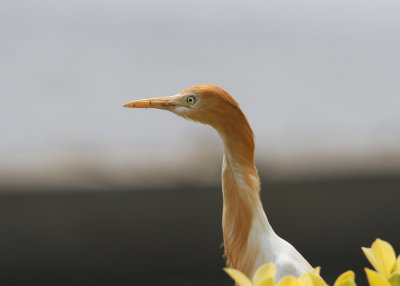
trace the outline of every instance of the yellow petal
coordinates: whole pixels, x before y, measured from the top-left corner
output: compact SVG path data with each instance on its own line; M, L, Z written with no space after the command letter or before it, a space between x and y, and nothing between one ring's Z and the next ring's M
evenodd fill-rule
M290 276L288 276L283 278L278 282L277 286L301 286L294 277Z
M396 262L392 270L392 274L394 272L396 272L400 273L400 254L397 258Z
M376 272L367 268L365 268L365 270L368 280L370 286L391 286L387 280L383 276Z
M276 271L275 267L273 263L268 263L270 264L266 264L259 267L256 272L253 279L254 285L258 286L263 281L268 278L274 278L275 276Z
M300 285L301 286L310 286L314 285L312 283L312 278L310 277L310 273L306 273L302 274L299 278L298 276L297 280Z
M323 279L319 276L312 273L309 273L310 277L312 281L312 285L317 286L328 286Z
M320 275L320 271L321 267L319 266L317 267L316 267L310 272L312 273L319 276Z
M334 284L334 286L356 286L355 279L355 275L353 271L346 271L337 278Z
M230 268L224 268L224 271L240 286L252 286L252 284L248 277L238 270Z
M395 273L391 275L388 280L390 282L391 286L400 286L400 273Z
M320 276L313 273L315 271L310 271L312 272L302 274L297 280L299 282L300 286L328 286L325 282Z
M385 241L378 239L376 239L371 248L362 248L366 257L378 273L382 275L386 278L390 276L392 269L396 261L395 253L391 245Z
M257 286L273 286L275 285L275 281L273 277L268 277L270 278L267 278L260 282Z

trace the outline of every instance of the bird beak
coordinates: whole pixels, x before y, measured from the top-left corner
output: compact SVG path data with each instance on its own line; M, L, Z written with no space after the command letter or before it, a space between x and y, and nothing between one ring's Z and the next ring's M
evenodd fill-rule
M169 97L164 97L145 99L132 101L123 105L123 107L136 108L149 108L168 109L175 106L179 105L178 96L167 96Z

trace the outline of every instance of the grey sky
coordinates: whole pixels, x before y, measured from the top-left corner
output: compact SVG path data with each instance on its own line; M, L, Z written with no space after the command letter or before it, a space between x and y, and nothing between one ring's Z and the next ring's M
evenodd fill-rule
M121 109L122 104L133 99L171 95L196 84L210 83L222 86L239 101L256 132L258 153L278 156L287 154L364 153L400 152L400 1L315 1L175 1L43 1L2 0L0 4L0 129L2 133L0 143L1 166L20 165L38 167L49 159L73 156L106 157L117 161L156 153L158 160L189 160L185 157L195 145L195 152L202 152L203 145L219 150L215 133L209 128L191 123L162 111Z

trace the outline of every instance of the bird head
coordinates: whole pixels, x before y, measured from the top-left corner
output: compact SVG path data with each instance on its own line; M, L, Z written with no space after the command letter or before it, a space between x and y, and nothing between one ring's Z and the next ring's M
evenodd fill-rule
M187 119L210 125L220 131L223 127L233 123L238 116L245 118L237 103L226 91L219 87L212 85L198 85L185 90L176 95L164 97L136 100L123 105L124 107L135 108L154 108L167 110Z

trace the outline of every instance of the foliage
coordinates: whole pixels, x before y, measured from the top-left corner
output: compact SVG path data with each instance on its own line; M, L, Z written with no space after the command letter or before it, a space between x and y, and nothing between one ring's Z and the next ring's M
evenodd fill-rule
M391 245L387 242L377 238L370 248L362 247L363 252L375 270L365 268L368 281L370 286L400 286L400 255L396 258L395 253ZM276 283L275 278L276 270L274 264L270 263L261 266L256 272L252 282L248 277L238 270L230 268L224 269L233 280L240 286L328 286L319 274L319 267L296 278L292 276L285 277ZM333 286L356 286L355 279L355 275L353 271L349 270L338 277Z

